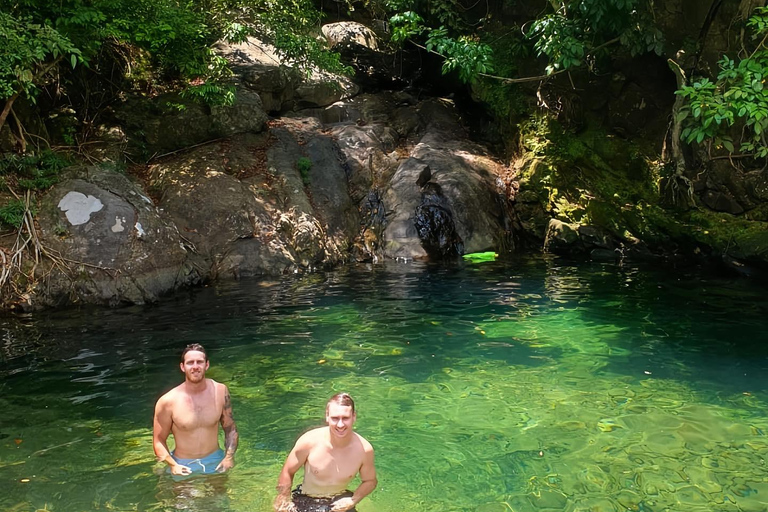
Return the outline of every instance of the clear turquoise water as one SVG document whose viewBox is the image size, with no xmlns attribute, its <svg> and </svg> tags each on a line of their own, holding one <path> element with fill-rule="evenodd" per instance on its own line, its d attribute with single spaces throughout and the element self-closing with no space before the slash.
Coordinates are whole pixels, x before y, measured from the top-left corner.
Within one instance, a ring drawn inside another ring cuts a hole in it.
<svg viewBox="0 0 768 512">
<path fill-rule="evenodd" d="M 283 459 L 301 431 L 321 423 L 325 399 L 336 391 L 350 391 L 359 403 L 357 430 L 375 446 L 380 485 L 358 508 L 360 512 L 431 511 L 763 511 L 768 507 L 768 406 L 768 304 L 764 286 L 674 270 L 654 270 L 608 265 L 570 265 L 557 260 L 527 259 L 513 262 L 443 267 L 392 263 L 276 280 L 245 280 L 190 292 L 154 306 L 109 310 L 63 311 L 2 323 L 0 382 L 0 511 L 180 510 L 268 512 Z M 208 375 L 229 385 L 241 439 L 236 468 L 229 475 L 174 483 L 155 465 L 150 441 L 154 400 L 181 379 L 177 361 L 182 346 L 197 341 L 207 346 L 212 365 Z"/>
</svg>

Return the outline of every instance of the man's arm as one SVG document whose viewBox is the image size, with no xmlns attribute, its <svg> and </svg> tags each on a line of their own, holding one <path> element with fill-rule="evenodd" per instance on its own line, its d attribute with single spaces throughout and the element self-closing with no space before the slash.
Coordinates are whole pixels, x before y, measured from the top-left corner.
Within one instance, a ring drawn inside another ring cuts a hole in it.
<svg viewBox="0 0 768 512">
<path fill-rule="evenodd" d="M 223 385 L 224 389 L 224 403 L 220 420 L 221 425 L 225 434 L 225 449 L 226 453 L 224 458 L 221 463 L 217 466 L 216 471 L 223 472 L 234 466 L 234 456 L 238 446 L 238 440 L 239 438 L 233 414 L 230 394 L 227 386 Z"/>
<path fill-rule="evenodd" d="M 357 505 L 360 501 L 371 493 L 376 487 L 378 482 L 374 462 L 374 452 L 372 446 L 366 442 L 364 457 L 359 472 L 361 483 L 355 490 L 351 498 L 343 498 L 334 502 L 331 511 L 334 512 L 342 512 L 352 508 Z"/>
<path fill-rule="evenodd" d="M 278 479 L 277 490 L 277 495 L 274 502 L 274 510 L 277 512 L 291 512 L 296 510 L 291 498 L 291 489 L 293 482 L 294 475 L 306 462 L 309 451 L 305 436 L 302 436 L 297 442 L 286 459 Z"/>
<path fill-rule="evenodd" d="M 172 475 L 184 475 L 191 474 L 191 469 L 186 466 L 179 464 L 173 459 L 167 446 L 167 439 L 171 432 L 172 422 L 172 414 L 170 405 L 164 395 L 158 401 L 155 407 L 153 426 L 153 448 L 158 461 L 167 463 L 170 467 Z"/>
</svg>

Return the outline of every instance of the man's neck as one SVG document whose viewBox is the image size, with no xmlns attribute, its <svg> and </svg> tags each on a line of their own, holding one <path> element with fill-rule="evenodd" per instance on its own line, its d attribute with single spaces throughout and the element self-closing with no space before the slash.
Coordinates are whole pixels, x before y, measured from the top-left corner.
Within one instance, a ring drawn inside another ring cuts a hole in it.
<svg viewBox="0 0 768 512">
<path fill-rule="evenodd" d="M 204 379 L 197 383 L 193 383 L 188 380 L 185 380 L 185 389 L 188 393 L 192 394 L 196 394 L 201 393 L 207 389 L 207 385 L 208 379 L 204 377 Z"/>
</svg>

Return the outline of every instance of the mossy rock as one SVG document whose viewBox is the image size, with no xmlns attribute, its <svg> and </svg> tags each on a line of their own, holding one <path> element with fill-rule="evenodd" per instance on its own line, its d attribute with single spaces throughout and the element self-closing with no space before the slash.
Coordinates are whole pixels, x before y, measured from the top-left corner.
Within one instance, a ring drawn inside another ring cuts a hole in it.
<svg viewBox="0 0 768 512">
<path fill-rule="evenodd" d="M 737 258 L 764 262 L 768 262 L 768 226 L 763 222 L 745 220 L 725 213 L 712 212 L 707 210 L 696 210 L 690 213 L 690 221 L 694 227 L 692 234 L 697 240 L 710 246 L 718 252 Z"/>
</svg>

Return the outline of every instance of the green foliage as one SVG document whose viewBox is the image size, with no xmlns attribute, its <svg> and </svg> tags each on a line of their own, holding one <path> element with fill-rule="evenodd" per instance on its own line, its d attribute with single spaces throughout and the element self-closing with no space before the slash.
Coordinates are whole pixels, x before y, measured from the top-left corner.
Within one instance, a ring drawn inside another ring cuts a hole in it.
<svg viewBox="0 0 768 512">
<path fill-rule="evenodd" d="M 686 99 L 686 103 L 678 115 L 678 120 L 685 125 L 680 137 L 687 143 L 711 142 L 733 154 L 735 150 L 735 143 L 739 143 L 739 151 L 761 157 L 768 157 L 768 141 L 765 133 L 768 128 L 768 90 L 765 83 L 768 78 L 768 50 L 765 46 L 765 39 L 768 35 L 768 7 L 757 8 L 747 24 L 754 31 L 752 39 L 761 39 L 754 51 L 747 57 L 737 60 L 724 56 L 719 62 L 720 71 L 715 82 L 704 77 L 682 88 L 675 93 Z M 733 140 L 727 130 L 739 122 L 744 128 L 738 141 Z"/>
<path fill-rule="evenodd" d="M 444 75 L 457 69 L 460 79 L 466 82 L 471 82 L 481 74 L 488 73 L 493 70 L 492 53 L 490 46 L 482 43 L 474 36 L 465 35 L 453 36 L 449 35 L 449 29 L 444 26 L 432 30 L 423 25 L 423 18 L 411 11 L 394 15 L 390 20 L 393 42 L 400 43 L 423 34 L 428 34 L 425 46 L 427 50 L 432 51 L 444 57 L 442 69 Z"/>
<path fill-rule="evenodd" d="M 47 151 L 37 155 L 28 155 L 22 156 L 10 153 L 0 160 L 0 175 L 7 177 L 6 182 L 10 181 L 15 183 L 23 190 L 45 190 L 59 181 L 59 172 L 71 162 L 57 153 Z"/>
<path fill-rule="evenodd" d="M 506 83 L 492 78 L 483 77 L 471 83 L 473 96 L 486 105 L 488 109 L 499 123 L 499 127 L 502 131 L 510 129 L 516 131 L 514 127 L 528 109 L 526 98 L 519 85 Z M 492 26 L 483 33 L 483 42 L 487 42 L 488 46 L 493 53 L 495 73 L 504 76 L 515 76 L 518 72 L 518 63 L 523 59 L 529 56 L 531 47 L 523 38 L 522 31 L 518 29 L 510 30 L 510 26 Z"/>
<path fill-rule="evenodd" d="M 0 11 L 0 39 L 3 43 L 0 47 L 0 99 L 6 99 L 16 94 L 23 94 L 33 101 L 39 85 L 47 73 L 47 70 L 59 60 L 64 59 L 74 68 L 81 59 L 81 53 L 68 38 L 49 25 L 36 23 L 30 16 L 15 16 L 7 12 Z"/>
<path fill-rule="evenodd" d="M 390 18 L 391 41 L 396 44 L 401 44 L 408 40 L 423 43 L 427 50 L 437 53 L 445 59 L 442 68 L 443 75 L 457 70 L 460 80 L 471 83 L 482 74 L 493 72 L 492 51 L 489 45 L 481 42 L 476 30 L 476 26 L 463 19 L 468 9 L 457 0 L 441 0 L 425 2 L 418 0 L 388 0 L 385 7 L 393 14 Z"/>
<path fill-rule="evenodd" d="M 232 73 L 225 58 L 215 55 L 209 47 L 202 51 L 207 61 L 207 71 L 204 73 L 197 73 L 196 76 L 181 93 L 182 97 L 189 98 L 210 105 L 232 105 L 235 101 L 235 88 L 227 82 Z"/>
<path fill-rule="evenodd" d="M 558 69 L 567 69 L 581 65 L 586 52 L 585 44 L 582 40 L 582 31 L 580 26 L 572 20 L 568 19 L 561 15 L 551 15 L 533 23 L 529 36 L 536 41 L 535 48 L 539 55 L 546 55 L 550 62 L 546 69 L 549 75 Z"/>
<path fill-rule="evenodd" d="M 24 220 L 26 209 L 24 201 L 14 199 L 0 207 L 0 222 L 17 229 L 20 228 Z"/>
<path fill-rule="evenodd" d="M 305 157 L 300 157 L 297 162 L 297 168 L 300 174 L 302 181 L 305 186 L 310 186 L 310 177 L 309 173 L 312 166 L 312 162 L 309 158 Z"/>
<path fill-rule="evenodd" d="M 443 75 L 458 69 L 460 79 L 466 82 L 470 82 L 480 74 L 487 73 L 493 70 L 491 51 L 490 47 L 473 40 L 467 36 L 462 36 L 456 39 L 448 36 L 448 31 L 444 26 L 430 32 L 426 44 L 428 50 L 437 52 L 445 57 L 442 67 Z"/>
<path fill-rule="evenodd" d="M 530 44 L 539 55 L 547 58 L 546 74 L 586 65 L 593 66 L 598 55 L 607 53 L 606 47 L 617 42 L 633 55 L 651 51 L 660 55 L 662 51 L 662 34 L 653 22 L 653 4 L 644 0 L 551 0 L 548 5 L 553 9 L 526 25 L 526 42 L 515 41 L 517 55 L 526 55 Z M 386 5 L 394 13 L 390 18 L 392 41 L 398 45 L 409 39 L 414 42 L 426 39 L 425 47 L 443 56 L 446 60 L 442 73 L 458 70 L 461 79 L 470 82 L 495 70 L 493 63 L 502 59 L 493 59 L 495 43 L 482 41 L 483 28 L 490 23 L 490 16 L 471 24 L 466 18 L 472 6 L 462 5 L 458 0 L 441 0 L 426 2 L 419 0 L 389 0 Z"/>
<path fill-rule="evenodd" d="M 540 56 L 546 56 L 548 60 L 547 73 L 574 68 L 585 64 L 587 57 L 601 50 L 606 52 L 605 47 L 617 39 L 633 55 L 652 51 L 661 56 L 663 46 L 661 31 L 653 24 L 652 13 L 647 10 L 652 5 L 640 0 L 577 0 L 568 2 L 564 1 L 551 3 L 556 7 L 555 12 L 543 16 L 532 23 L 527 34 L 534 43 L 535 49 Z"/>
<path fill-rule="evenodd" d="M 413 11 L 406 11 L 393 15 L 390 19 L 391 41 L 396 44 L 402 43 L 409 39 L 419 35 L 427 30 L 424 24 L 423 18 Z"/>
<path fill-rule="evenodd" d="M 221 39 L 234 42 L 242 42 L 250 35 L 257 35 L 274 44 L 280 54 L 307 71 L 314 66 L 336 72 L 351 72 L 339 60 L 338 55 L 331 53 L 313 36 L 322 16 L 310 0 L 207 0 L 200 2 L 179 2 L 175 0 L 0 0 L 0 100 L 18 93 L 32 99 L 49 74 L 58 73 L 63 76 L 59 83 L 66 84 L 67 70 L 59 64 L 65 62 L 72 68 L 81 63 L 88 69 L 91 64 L 97 63 L 105 48 L 121 48 L 117 53 L 124 58 L 128 55 L 147 54 L 151 65 L 163 76 L 179 80 L 189 86 L 184 95 L 212 104 L 231 104 L 234 100 L 232 89 L 226 84 L 230 74 L 226 61 L 211 52 L 211 43 Z"/>
<path fill-rule="evenodd" d="M 328 50 L 315 36 L 316 29 L 321 23 L 322 13 L 316 9 L 312 0 L 260 0 L 254 1 L 241 0 L 244 9 L 254 21 L 255 27 L 251 32 L 272 43 L 280 56 L 286 59 L 310 74 L 313 66 L 337 74 L 351 74 L 353 69 L 341 63 L 339 55 Z"/>
</svg>

